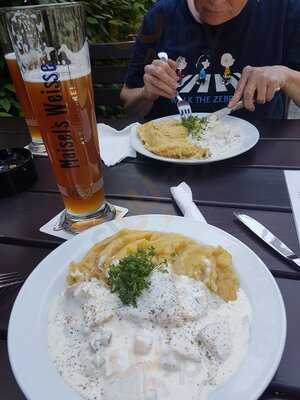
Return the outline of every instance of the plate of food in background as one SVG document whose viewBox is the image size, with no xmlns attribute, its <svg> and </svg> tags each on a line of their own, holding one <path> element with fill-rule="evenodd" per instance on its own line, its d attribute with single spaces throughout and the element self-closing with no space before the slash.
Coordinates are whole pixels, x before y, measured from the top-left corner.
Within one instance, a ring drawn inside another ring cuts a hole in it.
<svg viewBox="0 0 300 400">
<path fill-rule="evenodd" d="M 89 229 L 58 247 L 36 267 L 24 284 L 15 302 L 9 323 L 8 338 L 9 359 L 16 379 L 28 400 L 52 400 L 57 398 L 99 400 L 181 399 L 185 398 L 211 400 L 256 400 L 266 388 L 276 371 L 283 352 L 286 335 L 286 314 L 280 291 L 270 272 L 256 254 L 236 238 L 216 227 L 181 217 L 162 215 L 146 215 L 126 218 Z"/>
<path fill-rule="evenodd" d="M 259 139 L 259 132 L 255 126 L 244 120 L 236 117 L 226 116 L 220 119 L 211 117 L 207 114 L 201 113 L 194 113 L 192 116 L 182 119 L 179 115 L 169 116 L 150 121 L 137 126 L 133 131 L 131 135 L 131 145 L 137 152 L 143 155 L 157 160 L 175 163 L 188 164 L 201 164 L 225 160 L 237 156 L 246 152 L 256 145 Z"/>
</svg>

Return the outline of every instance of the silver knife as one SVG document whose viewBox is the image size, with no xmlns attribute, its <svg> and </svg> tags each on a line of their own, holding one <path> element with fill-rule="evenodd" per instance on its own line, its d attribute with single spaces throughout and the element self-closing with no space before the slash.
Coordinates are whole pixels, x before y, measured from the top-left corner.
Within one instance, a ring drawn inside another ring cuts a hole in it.
<svg viewBox="0 0 300 400">
<path fill-rule="evenodd" d="M 266 243 L 281 255 L 288 260 L 294 263 L 300 271 L 300 258 L 288 247 L 278 238 L 263 225 L 259 222 L 253 218 L 245 214 L 239 213 L 233 213 L 242 223 L 259 237 Z"/>
<path fill-rule="evenodd" d="M 219 110 L 210 114 L 209 117 L 209 118 L 216 119 L 214 118 L 220 119 L 228 115 L 232 112 L 237 111 L 243 108 L 244 107 L 243 100 L 242 100 L 238 102 L 235 107 L 232 108 L 226 107 Z M 280 87 L 279 87 L 275 89 L 275 93 L 276 92 L 280 91 Z"/>
<path fill-rule="evenodd" d="M 213 119 L 215 118 L 220 119 L 228 115 L 232 112 L 237 111 L 244 107 L 243 102 L 244 101 L 239 101 L 236 105 L 236 106 L 232 108 L 226 107 L 212 113 L 208 115 L 208 118 Z"/>
</svg>

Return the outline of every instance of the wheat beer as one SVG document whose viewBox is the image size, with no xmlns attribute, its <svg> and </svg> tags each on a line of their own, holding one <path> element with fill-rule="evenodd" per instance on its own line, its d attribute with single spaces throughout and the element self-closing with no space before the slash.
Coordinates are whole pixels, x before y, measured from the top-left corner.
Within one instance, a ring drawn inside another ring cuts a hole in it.
<svg viewBox="0 0 300 400">
<path fill-rule="evenodd" d="M 10 38 L 5 17 L 5 13 L 11 9 L 5 7 L 0 9 L 0 43 L 12 81 L 15 88 L 16 94 L 21 106 L 22 111 L 25 118 L 32 141 L 29 146 L 29 148 L 38 154 L 45 154 L 45 149 L 41 135 L 35 115 L 27 93 L 25 87 L 22 76 Z"/>
<path fill-rule="evenodd" d="M 101 168 L 96 119 L 94 109 L 94 103 L 88 42 L 86 37 L 84 8 L 80 3 L 70 2 L 34 6 L 10 8 L 6 13 L 7 27 L 30 101 L 35 113 L 56 179 L 66 210 L 62 215 L 65 221 L 61 226 L 74 232 L 73 224 L 89 222 L 96 219 L 103 222 L 114 218 L 115 209 L 105 202 L 102 173 Z"/>
<path fill-rule="evenodd" d="M 39 144 L 43 143 L 41 133 L 31 104 L 27 93 L 21 73 L 17 63 L 16 58 L 14 53 L 10 53 L 5 55 L 6 64 L 7 64 L 12 81 L 15 88 L 16 94 L 20 103 L 31 137 L 33 142 Z"/>
<path fill-rule="evenodd" d="M 46 64 L 41 66 L 39 77 L 36 71 L 25 75 L 26 87 L 31 96 L 32 102 L 39 118 L 39 122 L 44 140 L 52 165 L 67 211 L 74 216 L 95 213 L 104 203 L 103 181 L 99 159 L 99 150 L 90 71 L 77 71 L 71 65 L 68 69 L 52 64 Z"/>
</svg>

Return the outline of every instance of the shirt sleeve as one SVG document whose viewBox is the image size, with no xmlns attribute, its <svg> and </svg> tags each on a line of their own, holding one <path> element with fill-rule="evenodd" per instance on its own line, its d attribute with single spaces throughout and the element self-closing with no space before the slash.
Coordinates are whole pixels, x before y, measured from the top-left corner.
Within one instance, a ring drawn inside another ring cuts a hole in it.
<svg viewBox="0 0 300 400">
<path fill-rule="evenodd" d="M 144 68 L 146 65 L 151 63 L 156 56 L 158 46 L 161 40 L 162 35 L 163 17 L 163 11 L 159 1 L 150 9 L 144 17 L 142 25 L 140 29 L 135 43 L 131 60 L 129 64 L 126 76 L 124 81 L 129 88 L 136 88 L 141 87 L 145 84 L 143 82 Z"/>
<path fill-rule="evenodd" d="M 284 62 L 285 65 L 292 69 L 300 71 L 300 0 L 289 0 L 288 8 L 287 13 L 286 27 L 287 31 L 286 42 L 286 56 Z"/>
</svg>

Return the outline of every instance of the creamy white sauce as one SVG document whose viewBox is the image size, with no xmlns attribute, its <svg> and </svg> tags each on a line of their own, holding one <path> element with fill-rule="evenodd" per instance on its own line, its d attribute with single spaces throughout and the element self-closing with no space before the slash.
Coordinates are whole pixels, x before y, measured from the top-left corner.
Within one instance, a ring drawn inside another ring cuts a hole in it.
<svg viewBox="0 0 300 400">
<path fill-rule="evenodd" d="M 205 148 L 209 148 L 211 156 L 215 157 L 224 155 L 232 150 L 241 144 L 241 136 L 239 127 L 236 125 L 230 125 L 222 120 L 217 119 L 219 118 L 209 118 L 207 126 L 204 130 L 201 138 L 197 139 L 190 137 L 189 139 L 192 143 Z"/>
<path fill-rule="evenodd" d="M 202 283 L 184 276 L 173 275 L 168 273 L 154 272 L 151 277 L 151 284 L 139 299 L 137 308 L 122 305 L 118 297 L 96 280 L 74 285 L 66 289 L 56 300 L 50 309 L 49 318 L 48 342 L 50 355 L 59 372 L 67 383 L 75 389 L 85 398 L 91 400 L 153 400 L 206 399 L 208 394 L 218 386 L 226 381 L 238 368 L 248 346 L 251 310 L 247 297 L 240 288 L 236 301 L 227 303 L 210 292 Z"/>
</svg>

